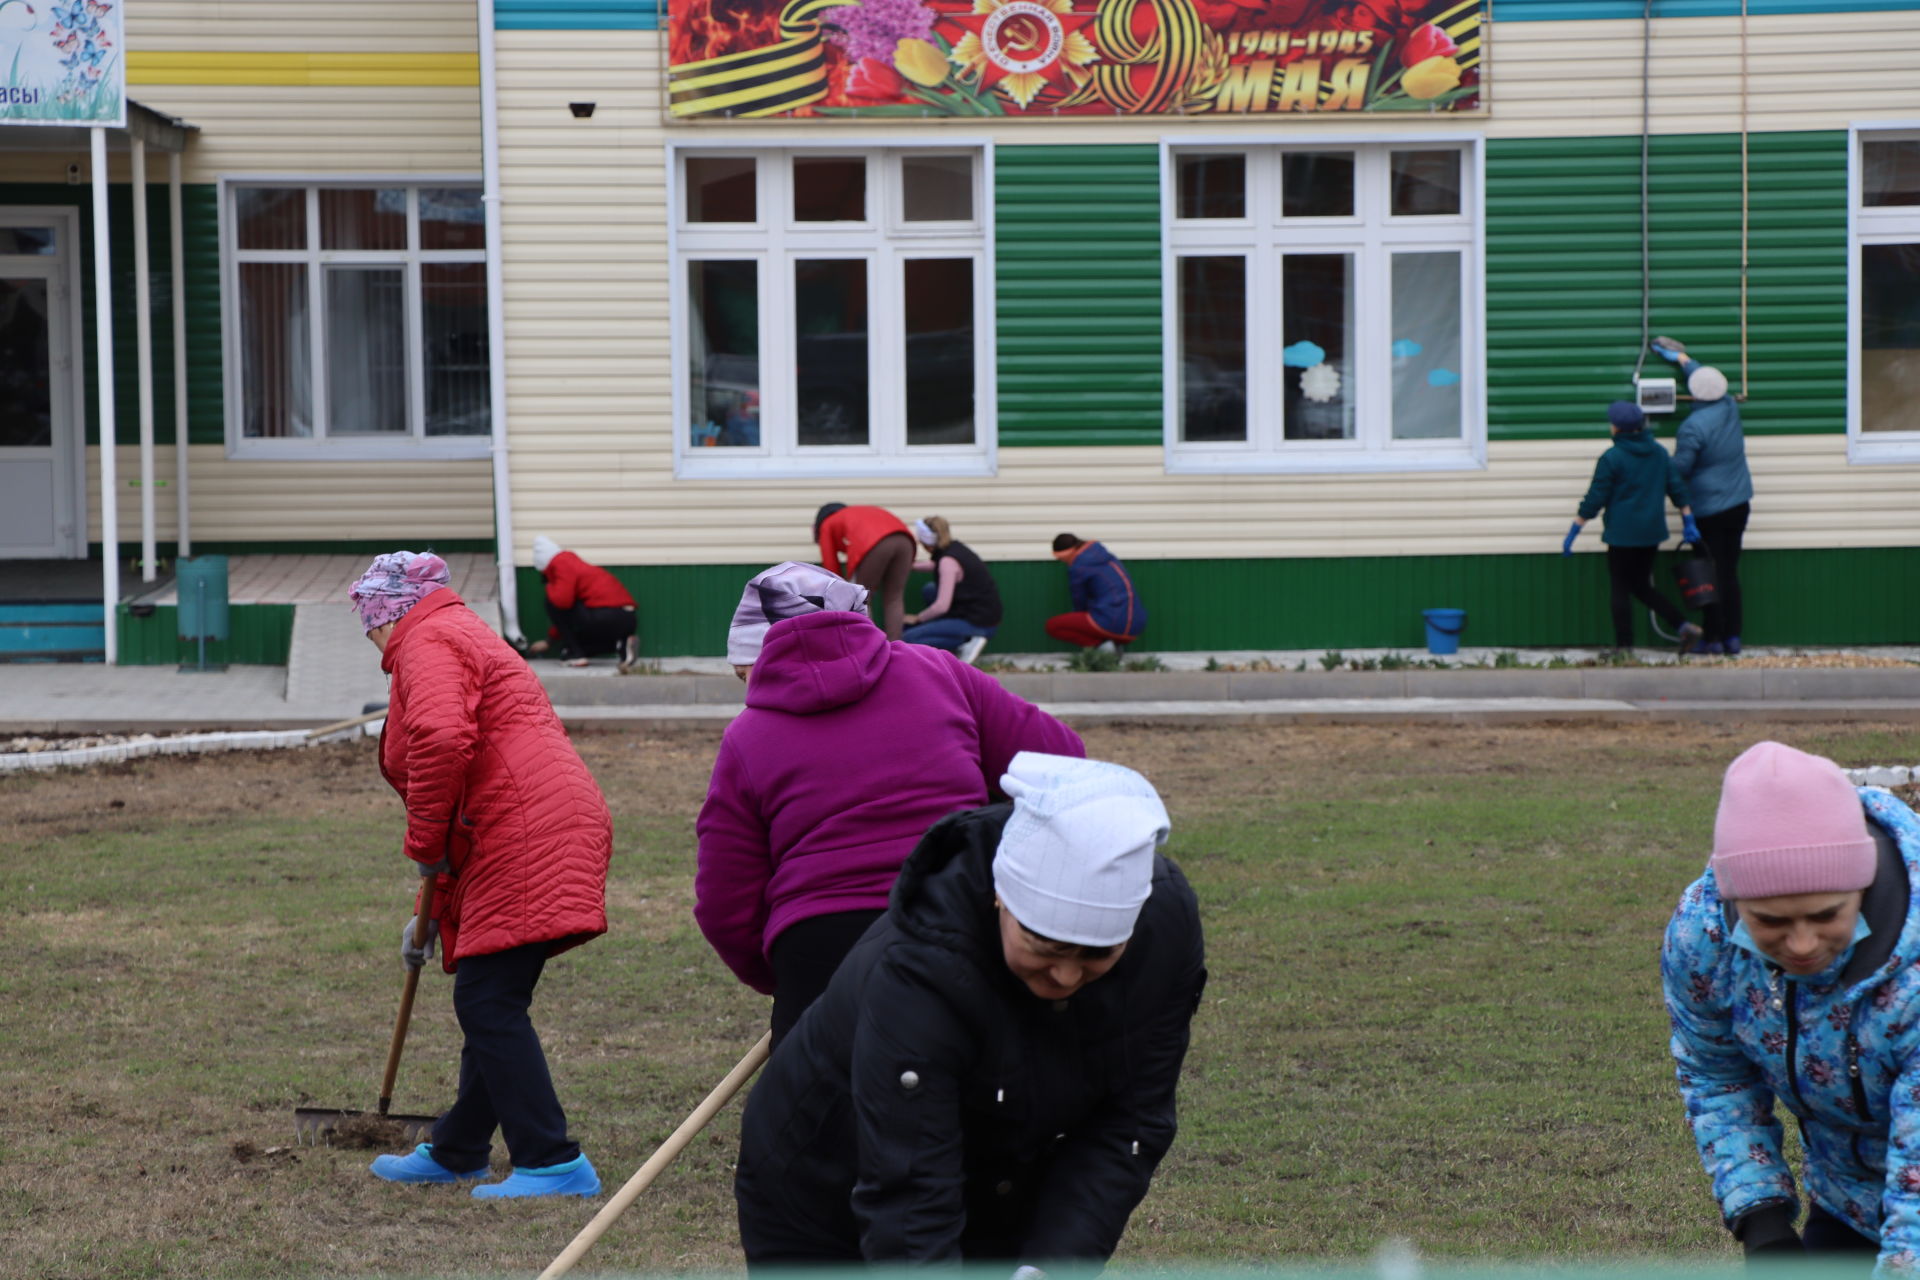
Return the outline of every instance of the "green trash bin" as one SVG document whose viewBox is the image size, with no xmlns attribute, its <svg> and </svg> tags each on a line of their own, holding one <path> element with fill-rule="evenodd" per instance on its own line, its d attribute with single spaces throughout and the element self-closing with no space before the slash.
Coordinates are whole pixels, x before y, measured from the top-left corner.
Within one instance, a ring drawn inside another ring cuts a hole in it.
<svg viewBox="0 0 1920 1280">
<path fill-rule="evenodd" d="M 204 555 L 182 558 L 177 561 L 176 588 L 178 599 L 178 634 L 181 639 L 198 641 L 198 664 L 192 669 L 207 670 L 206 645 L 208 640 L 227 641 L 230 633 L 228 557 L 224 555 Z"/>
</svg>

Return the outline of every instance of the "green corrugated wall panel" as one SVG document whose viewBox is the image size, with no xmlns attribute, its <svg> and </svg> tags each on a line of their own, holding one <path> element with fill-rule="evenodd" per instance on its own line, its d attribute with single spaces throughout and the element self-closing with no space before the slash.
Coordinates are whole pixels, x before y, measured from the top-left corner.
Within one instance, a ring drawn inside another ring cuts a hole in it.
<svg viewBox="0 0 1920 1280">
<path fill-rule="evenodd" d="M 290 647 L 294 608 L 291 604 L 232 605 L 229 610 L 229 638 L 225 641 L 208 641 L 206 657 L 210 663 L 261 665 L 285 665 Z M 154 606 L 150 615 L 136 618 L 126 604 L 118 608 L 119 661 L 121 665 L 170 665 L 198 661 L 199 642 L 181 639 L 178 634 L 178 610 L 176 606 Z"/>
<path fill-rule="evenodd" d="M 1156 444 L 1162 441 L 1160 191 L 1158 150 L 1151 146 L 1005 146 L 995 151 L 998 442 L 1002 446 Z"/>
<path fill-rule="evenodd" d="M 183 246 L 186 258 L 190 411 L 189 438 L 193 443 L 218 444 L 224 439 L 217 202 L 217 188 L 209 183 L 183 185 Z M 116 438 L 123 444 L 139 443 L 139 416 L 131 187 L 116 183 L 109 191 L 113 287 Z M 162 445 L 173 442 L 174 389 L 172 345 L 171 252 L 164 156 L 150 156 L 148 204 L 155 436 Z M 97 443 L 99 423 L 93 313 L 92 204 L 88 185 L 0 183 L 0 204 L 74 207 L 80 210 L 83 336 L 88 443 Z"/>
<path fill-rule="evenodd" d="M 1552 554 L 1316 559 L 1129 561 L 1129 567 L 1152 616 L 1141 650 L 1196 651 L 1424 647 L 1423 608 L 1464 608 L 1469 615 L 1465 644 L 1505 648 L 1611 644 L 1605 556 Z M 1920 572 L 1920 548 L 1749 551 L 1742 562 L 1747 640 L 1762 645 L 1910 644 L 1920 639 L 1920 594 L 1884 590 L 1880 583 L 1909 581 Z M 612 567 L 640 604 L 641 651 L 649 656 L 721 655 L 729 620 L 744 582 L 764 565 Z M 1008 611 L 991 652 L 1042 652 L 1062 649 L 1043 634 L 1044 619 L 1069 608 L 1064 569 L 1049 561 L 999 563 L 992 567 Z M 523 628 L 530 637 L 547 629 L 539 574 L 523 567 L 518 576 Z M 1663 559 L 1658 571 L 1660 585 L 1671 593 L 1670 571 Z M 1653 642 L 1641 609 L 1637 610 L 1642 643 Z M 918 575 L 909 587 L 909 606 L 918 601 Z"/>
<path fill-rule="evenodd" d="M 1486 244 L 1489 433 L 1494 440 L 1594 436 L 1607 400 L 1629 396 L 1641 335 L 1640 141 L 1627 138 L 1492 141 L 1488 144 Z M 1846 134 L 1838 132 L 1753 134 L 1749 146 L 1748 344 L 1751 395 L 1742 412 L 1749 433 L 1844 432 L 1846 351 Z M 1677 336 L 1740 386 L 1740 161 L 1737 134 L 1655 137 L 1649 159 L 1652 331 Z M 1666 372 L 1665 364 L 1649 356 L 1650 372 Z"/>
</svg>

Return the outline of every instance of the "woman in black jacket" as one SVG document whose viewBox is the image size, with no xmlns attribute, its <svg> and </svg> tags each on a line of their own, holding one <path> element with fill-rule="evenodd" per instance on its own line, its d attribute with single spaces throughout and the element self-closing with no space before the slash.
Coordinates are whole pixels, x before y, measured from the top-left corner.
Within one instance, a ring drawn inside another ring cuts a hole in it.
<svg viewBox="0 0 1920 1280">
<path fill-rule="evenodd" d="M 886 915 L 869 930 L 770 1062 L 747 1105 L 735 1193 L 749 1266 L 855 1261 L 1003 1260 L 1024 1265 L 1108 1259 L 1176 1133 L 1175 1088 L 1206 973 L 1196 899 L 1178 868 L 1155 852 L 1168 832 L 1165 809 L 1146 779 L 1118 765 L 1021 752 L 1000 784 L 1014 802 L 954 814 L 933 826 L 902 869 Z"/>
</svg>

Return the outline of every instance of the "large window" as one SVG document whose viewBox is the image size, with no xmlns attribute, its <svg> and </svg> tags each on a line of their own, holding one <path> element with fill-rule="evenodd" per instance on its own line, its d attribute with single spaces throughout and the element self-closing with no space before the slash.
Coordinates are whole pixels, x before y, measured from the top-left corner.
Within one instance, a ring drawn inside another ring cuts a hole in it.
<svg viewBox="0 0 1920 1280">
<path fill-rule="evenodd" d="M 1477 153 L 1469 143 L 1408 142 L 1357 145 L 1181 145 L 1166 152 L 1168 468 L 1193 471 L 1410 469 L 1480 466 L 1485 452 L 1480 372 L 1479 191 Z"/>
<path fill-rule="evenodd" d="M 235 453 L 264 455 L 375 456 L 397 452 L 469 454 L 482 450 L 491 425 L 483 215 L 478 186 L 363 182 L 332 184 L 229 182 L 224 189 L 229 440 Z"/>
<path fill-rule="evenodd" d="M 1920 129 L 1855 132 L 1853 255 L 1850 452 L 1855 461 L 1920 461 Z"/>
<path fill-rule="evenodd" d="M 686 147 L 674 154 L 676 460 L 681 474 L 746 475 L 980 472 L 987 464 L 992 427 L 984 153 L 971 147 L 921 150 L 840 148 L 736 150 Z"/>
</svg>

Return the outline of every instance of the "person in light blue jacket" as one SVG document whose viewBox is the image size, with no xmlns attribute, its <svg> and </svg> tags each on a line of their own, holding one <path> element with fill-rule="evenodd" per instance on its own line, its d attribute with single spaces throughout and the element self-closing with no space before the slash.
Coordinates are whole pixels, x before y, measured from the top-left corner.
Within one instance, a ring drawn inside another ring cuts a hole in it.
<svg viewBox="0 0 1920 1280">
<path fill-rule="evenodd" d="M 1812 1252 L 1878 1256 L 1877 1276 L 1920 1271 L 1920 895 L 1913 890 L 1920 863 L 1920 817 L 1884 789 L 1854 787 L 1832 761 L 1764 741 L 1739 756 L 1726 771 L 1708 870 L 1684 892 L 1666 932 L 1660 969 L 1685 1117 L 1722 1218 L 1750 1259 Z M 1796 1229 L 1802 1196 L 1786 1158 L 1777 1103 L 1798 1120 L 1807 1216 Z"/>
<path fill-rule="evenodd" d="M 1689 487 L 1698 529 L 1715 566 L 1716 602 L 1703 608 L 1705 639 L 1702 652 L 1739 654 L 1742 646 L 1743 598 L 1738 572 L 1744 534 L 1748 524 L 1753 487 L 1745 451 L 1740 410 L 1721 371 L 1690 358 L 1681 342 L 1662 336 L 1652 343 L 1654 352 L 1679 365 L 1694 404 L 1677 432 L 1674 465 Z"/>
</svg>

